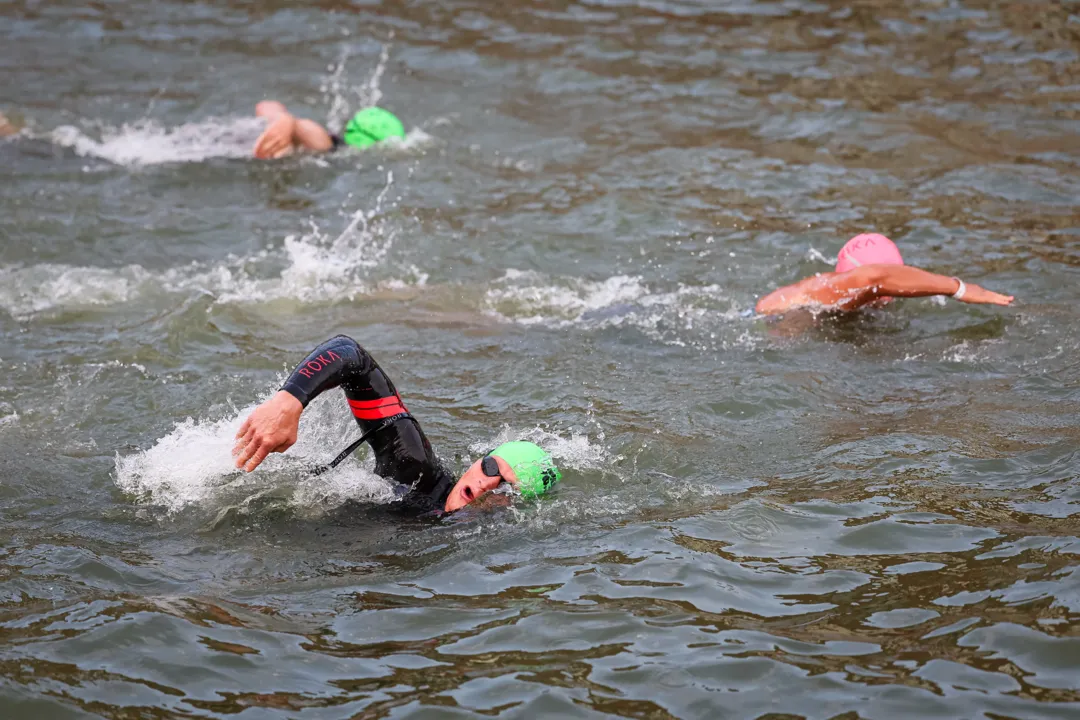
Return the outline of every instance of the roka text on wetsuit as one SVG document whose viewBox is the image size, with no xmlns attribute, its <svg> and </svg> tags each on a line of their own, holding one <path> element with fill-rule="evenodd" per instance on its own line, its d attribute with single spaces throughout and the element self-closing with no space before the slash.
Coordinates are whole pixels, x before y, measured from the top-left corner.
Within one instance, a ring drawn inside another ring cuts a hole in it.
<svg viewBox="0 0 1080 720">
<path fill-rule="evenodd" d="M 326 390 L 340 386 L 344 391 L 349 407 L 363 433 L 370 433 L 368 440 L 376 459 L 375 473 L 403 485 L 403 493 L 399 503 L 417 512 L 441 510 L 456 480 L 442 467 L 417 421 L 409 414 L 393 384 L 370 354 L 352 338 L 340 334 L 326 341 L 313 350 L 294 370 L 281 389 L 291 394 L 306 408 L 310 401 Z"/>
</svg>

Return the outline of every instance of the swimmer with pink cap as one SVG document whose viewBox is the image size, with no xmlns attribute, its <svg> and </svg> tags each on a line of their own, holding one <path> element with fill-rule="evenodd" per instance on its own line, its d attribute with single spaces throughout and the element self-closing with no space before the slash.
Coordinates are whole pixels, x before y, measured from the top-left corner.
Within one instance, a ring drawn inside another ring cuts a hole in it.
<svg viewBox="0 0 1080 720">
<path fill-rule="evenodd" d="M 987 290 L 954 277 L 939 275 L 905 265 L 899 249 L 889 238 L 877 233 L 864 233 L 851 238 L 839 252 L 835 272 L 820 273 L 769 293 L 758 301 L 756 309 L 759 314 L 775 315 L 799 308 L 815 308 L 834 311 L 850 311 L 899 297 L 949 296 L 966 303 L 981 304 L 1010 305 L 1014 298 Z"/>
</svg>

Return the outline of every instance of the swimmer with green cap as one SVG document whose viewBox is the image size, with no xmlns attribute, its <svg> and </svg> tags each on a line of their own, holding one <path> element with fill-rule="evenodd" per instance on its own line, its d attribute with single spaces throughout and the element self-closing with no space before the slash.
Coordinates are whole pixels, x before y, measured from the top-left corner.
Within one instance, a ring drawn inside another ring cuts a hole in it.
<svg viewBox="0 0 1080 720">
<path fill-rule="evenodd" d="M 506 482 L 517 489 L 523 497 L 530 498 L 542 495 L 560 479 L 561 475 L 549 453 L 534 443 L 525 441 L 514 441 L 504 443 L 473 464 L 453 487 L 444 506 L 445 512 L 452 512 L 472 502 L 485 493 L 498 487 L 501 482 Z"/>
<path fill-rule="evenodd" d="M 256 142 L 254 148 L 254 156 L 261 159 L 274 159 L 287 156 L 299 149 L 326 153 L 343 145 L 364 149 L 388 139 L 405 137 L 405 128 L 396 116 L 383 108 L 369 107 L 357 112 L 348 122 L 342 134 L 336 136 L 314 121 L 293 116 L 281 102 L 269 100 L 258 103 L 255 110 L 257 116 L 268 120 L 268 125 Z"/>
<path fill-rule="evenodd" d="M 439 462 L 418 421 L 409 413 L 391 380 L 365 348 L 349 337 L 338 334 L 316 347 L 299 363 L 277 393 L 257 407 L 241 425 L 233 451 L 237 467 L 251 473 L 271 452 L 285 452 L 296 442 L 301 413 L 320 393 L 340 387 L 361 434 L 328 465 L 313 469 L 316 476 L 331 470 L 361 444 L 368 443 L 375 458 L 375 473 L 396 483 L 397 505 L 413 513 L 451 513 L 469 505 L 506 482 L 527 499 L 546 494 L 562 477 L 551 455 L 537 444 L 525 441 L 505 442 L 475 461 L 457 478 Z"/>
</svg>

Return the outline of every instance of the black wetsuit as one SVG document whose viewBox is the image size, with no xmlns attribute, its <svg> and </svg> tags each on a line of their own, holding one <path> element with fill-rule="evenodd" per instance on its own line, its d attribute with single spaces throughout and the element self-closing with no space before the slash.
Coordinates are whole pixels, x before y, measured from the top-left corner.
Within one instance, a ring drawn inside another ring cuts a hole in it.
<svg viewBox="0 0 1080 720">
<path fill-rule="evenodd" d="M 375 473 L 395 481 L 401 485 L 400 506 L 419 513 L 442 509 L 456 479 L 442 467 L 417 421 L 409 414 L 393 384 L 369 353 L 353 339 L 342 334 L 326 341 L 313 350 L 296 368 L 281 388 L 296 397 L 305 408 L 310 401 L 326 390 L 341 386 L 351 410 L 363 433 L 371 433 L 368 440 L 376 459 Z"/>
</svg>

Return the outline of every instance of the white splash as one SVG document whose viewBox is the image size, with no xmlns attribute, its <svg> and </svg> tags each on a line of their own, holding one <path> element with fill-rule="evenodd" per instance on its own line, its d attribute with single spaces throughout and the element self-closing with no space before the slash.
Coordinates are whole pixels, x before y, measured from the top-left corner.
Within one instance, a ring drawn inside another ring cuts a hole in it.
<svg viewBox="0 0 1080 720">
<path fill-rule="evenodd" d="M 153 285 L 155 277 L 137 264 L 118 268 L 77 267 L 47 263 L 26 267 L 16 265 L 0 268 L 0 305 L 14 317 L 21 319 L 59 307 L 111 305 L 128 301 Z"/>
<path fill-rule="evenodd" d="M 372 73 L 364 84 L 355 90 L 358 99 L 359 107 L 368 107 L 378 105 L 383 96 L 380 86 L 381 80 L 387 66 L 391 44 L 387 43 L 382 46 L 379 59 Z M 393 38 L 392 31 L 389 38 Z"/>
<path fill-rule="evenodd" d="M 256 140 L 266 124 L 262 118 L 248 117 L 244 118 L 210 119 L 184 124 L 174 128 L 166 128 L 151 120 L 143 120 L 116 128 L 105 127 L 101 132 L 101 141 L 95 140 L 74 126 L 62 126 L 49 133 L 48 138 L 56 144 L 73 149 L 80 156 L 100 158 L 118 165 L 133 167 L 173 163 L 201 162 L 213 158 L 250 158 Z"/>
<path fill-rule="evenodd" d="M 647 291 L 638 277 L 619 275 L 598 282 L 573 278 L 550 280 L 535 272 L 510 269 L 486 295 L 490 309 L 503 318 L 522 324 L 572 324 L 580 320 L 585 313 L 609 307 L 616 304 L 633 302 L 646 295 Z"/>
<path fill-rule="evenodd" d="M 665 292 L 650 289 L 638 276 L 617 275 L 597 282 L 578 278 L 550 278 L 538 273 L 510 269 L 486 294 L 485 301 L 489 313 L 505 321 L 528 325 L 542 324 L 549 327 L 583 326 L 591 328 L 634 327 L 652 339 L 671 345 L 711 345 L 718 331 L 745 324 L 741 309 L 727 299 L 719 286 L 680 286 Z"/>
<path fill-rule="evenodd" d="M 392 485 L 355 461 L 347 461 L 330 473 L 314 477 L 310 472 L 313 467 L 329 462 L 357 433 L 355 424 L 332 395 L 311 404 L 301 419 L 298 442 L 284 454 L 271 454 L 254 473 L 243 473 L 235 468 L 232 453 L 235 435 L 243 421 L 256 406 L 252 405 L 217 419 L 185 419 L 148 449 L 123 457 L 118 454 L 115 463 L 115 482 L 121 490 L 137 497 L 140 502 L 175 513 L 191 505 L 218 506 L 242 502 L 270 490 L 289 495 L 289 503 L 305 510 L 324 511 L 351 499 L 381 502 L 393 497 Z"/>
<path fill-rule="evenodd" d="M 602 433 L 598 436 L 595 445 L 586 434 L 570 432 L 568 438 L 540 427 L 524 429 L 516 429 L 506 426 L 493 438 L 483 442 L 475 442 L 470 445 L 470 450 L 478 455 L 489 451 L 505 442 L 516 441 L 527 441 L 535 443 L 550 453 L 559 465 L 577 470 L 602 470 L 608 465 L 611 459 L 603 443 L 604 438 Z"/>
<path fill-rule="evenodd" d="M 814 247 L 809 247 L 807 254 L 809 260 L 817 261 L 831 266 L 836 264 L 836 258 L 831 259 L 827 257 Z"/>
<path fill-rule="evenodd" d="M 329 103 L 329 109 L 327 115 L 327 126 L 333 132 L 340 132 L 351 115 L 357 109 L 378 105 L 383 96 L 380 86 L 381 79 L 386 69 L 392 44 L 388 42 L 383 44 L 376 65 L 365 82 L 351 90 L 357 99 L 355 103 L 350 103 L 346 96 L 347 79 L 345 70 L 350 54 L 348 46 L 343 47 L 339 55 L 337 62 L 328 67 L 329 75 L 319 87 L 325 101 Z M 393 38 L 392 31 L 389 38 Z"/>
<path fill-rule="evenodd" d="M 330 74 L 320 86 L 320 90 L 325 100 L 329 101 L 330 106 L 327 116 L 327 127 L 333 132 L 340 132 L 347 118 L 348 106 L 342 90 L 343 86 L 343 77 L 350 50 L 347 45 L 341 49 L 337 62 L 329 67 Z"/>
<path fill-rule="evenodd" d="M 232 257 L 217 265 L 192 264 L 154 273 L 136 264 L 117 268 L 82 267 L 54 264 L 0 266 L 0 307 L 19 320 L 69 310 L 145 301 L 164 294 L 207 294 L 218 304 L 248 304 L 284 299 L 306 302 L 325 302 L 327 298 L 349 299 L 374 290 L 424 286 L 427 276 L 414 267 L 404 268 L 405 277 L 370 280 L 373 271 L 385 268 L 398 231 L 383 218 L 394 180 L 392 171 L 387 173 L 385 184 L 371 207 L 353 211 L 344 229 L 336 234 L 326 234 L 314 223 L 306 234 L 286 237 L 281 247 L 261 250 L 249 256 Z M 256 275 L 252 268 L 269 264 L 283 266 L 277 275 Z"/>
<path fill-rule="evenodd" d="M 978 345 L 964 340 L 957 345 L 945 350 L 942 355 L 942 361 L 966 364 L 982 361 L 984 358 Z"/>
</svg>

